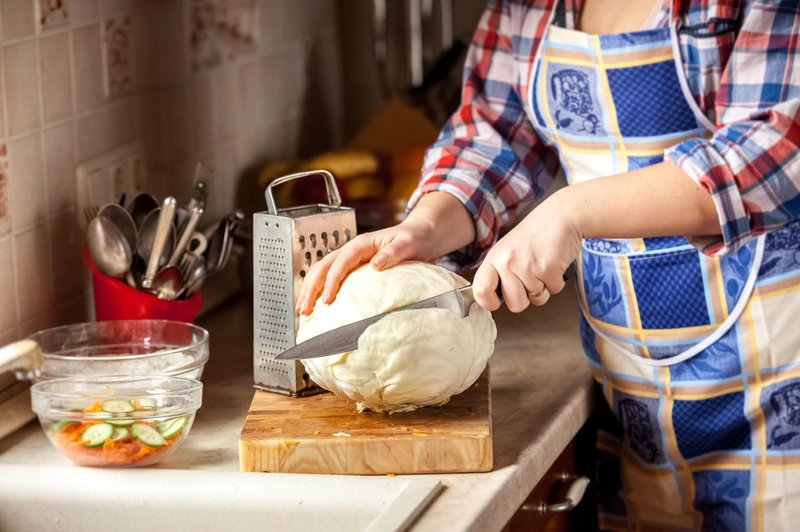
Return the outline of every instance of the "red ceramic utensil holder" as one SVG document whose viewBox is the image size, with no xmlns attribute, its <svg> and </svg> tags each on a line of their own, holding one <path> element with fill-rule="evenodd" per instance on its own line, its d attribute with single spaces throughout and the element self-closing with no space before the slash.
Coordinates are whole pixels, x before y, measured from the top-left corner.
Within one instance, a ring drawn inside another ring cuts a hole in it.
<svg viewBox="0 0 800 532">
<path fill-rule="evenodd" d="M 162 300 L 153 295 L 133 288 L 121 280 L 110 277 L 99 271 L 92 260 L 87 246 L 83 247 L 83 260 L 92 273 L 95 312 L 97 321 L 133 319 L 163 319 L 193 323 L 196 316 L 202 308 L 202 299 L 199 291 L 188 299 L 176 300 Z"/>
</svg>

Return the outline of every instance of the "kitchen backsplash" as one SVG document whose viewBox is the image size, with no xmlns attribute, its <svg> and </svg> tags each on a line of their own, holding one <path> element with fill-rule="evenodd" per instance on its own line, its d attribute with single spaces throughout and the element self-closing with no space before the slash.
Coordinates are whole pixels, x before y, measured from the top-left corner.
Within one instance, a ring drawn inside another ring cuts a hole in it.
<svg viewBox="0 0 800 532">
<path fill-rule="evenodd" d="M 208 207 L 207 221 L 233 209 L 241 176 L 255 171 L 267 160 L 305 154 L 342 143 L 344 96 L 335 0 L 0 0 L 0 272 L 0 346 L 41 328 L 86 319 L 85 274 L 79 255 L 83 240 L 76 211 L 75 164 L 130 142 L 140 142 L 147 165 L 147 189 L 159 197 L 169 193 L 186 200 L 197 161 L 212 165 L 217 175 Z"/>
</svg>

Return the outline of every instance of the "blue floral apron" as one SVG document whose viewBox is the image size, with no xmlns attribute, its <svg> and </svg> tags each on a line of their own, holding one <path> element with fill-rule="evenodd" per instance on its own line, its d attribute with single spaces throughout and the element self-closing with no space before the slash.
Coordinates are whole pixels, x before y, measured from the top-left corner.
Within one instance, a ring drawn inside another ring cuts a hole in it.
<svg viewBox="0 0 800 532">
<path fill-rule="evenodd" d="M 616 420 L 617 429 L 599 434 L 598 447 L 601 457 L 598 499 L 601 528 L 615 530 L 800 530 L 800 321 L 800 225 L 795 223 L 765 237 L 758 238 L 729 256 L 714 259 L 697 252 L 683 237 L 584 241 L 579 264 L 579 298 L 582 309 L 582 337 L 585 353 Z M 541 47 L 530 82 L 530 112 L 541 138 L 558 151 L 569 184 L 626 172 L 663 161 L 663 150 L 687 138 L 709 134 L 713 127 L 689 95 L 675 48 L 674 28 L 596 36 L 551 25 Z"/>
</svg>

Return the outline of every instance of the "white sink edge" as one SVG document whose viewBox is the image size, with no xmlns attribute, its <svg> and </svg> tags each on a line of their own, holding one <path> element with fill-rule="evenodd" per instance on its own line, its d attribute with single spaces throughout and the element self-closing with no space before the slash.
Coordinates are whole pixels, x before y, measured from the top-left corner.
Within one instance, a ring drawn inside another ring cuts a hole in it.
<svg viewBox="0 0 800 532">
<path fill-rule="evenodd" d="M 0 530 L 52 530 L 79 529 L 91 523 L 93 529 L 112 525 L 115 532 L 136 531 L 152 527 L 156 529 L 220 530 L 274 530 L 278 531 L 349 530 L 381 531 L 403 530 L 420 515 L 443 486 L 436 478 L 411 476 L 379 477 L 281 474 L 162 469 L 107 469 L 70 466 L 43 466 L 0 464 Z"/>
</svg>

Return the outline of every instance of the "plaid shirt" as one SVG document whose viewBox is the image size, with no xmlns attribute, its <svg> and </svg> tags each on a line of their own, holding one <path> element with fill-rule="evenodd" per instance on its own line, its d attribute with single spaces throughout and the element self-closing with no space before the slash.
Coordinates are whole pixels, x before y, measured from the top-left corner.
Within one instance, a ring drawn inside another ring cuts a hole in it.
<svg viewBox="0 0 800 532">
<path fill-rule="evenodd" d="M 685 80 L 699 106 L 717 129 L 713 137 L 687 140 L 666 151 L 665 156 L 711 193 L 719 215 L 721 237 L 698 241 L 698 246 L 708 255 L 725 255 L 755 236 L 781 227 L 800 217 L 800 4 L 795 0 L 675 0 L 671 12 L 675 20 Z M 456 196 L 472 214 L 476 225 L 476 241 L 469 247 L 445 257 L 443 263 L 463 268 L 477 265 L 504 228 L 509 227 L 549 185 L 560 167 L 557 154 L 546 148 L 534 130 L 528 102 L 530 73 L 540 44 L 551 18 L 571 29 L 582 0 L 491 0 L 474 35 L 465 68 L 461 106 L 444 126 L 437 141 L 428 149 L 419 187 L 409 202 L 411 208 L 423 194 L 440 189 Z M 669 25 L 670 9 L 665 5 L 661 25 Z"/>
</svg>

